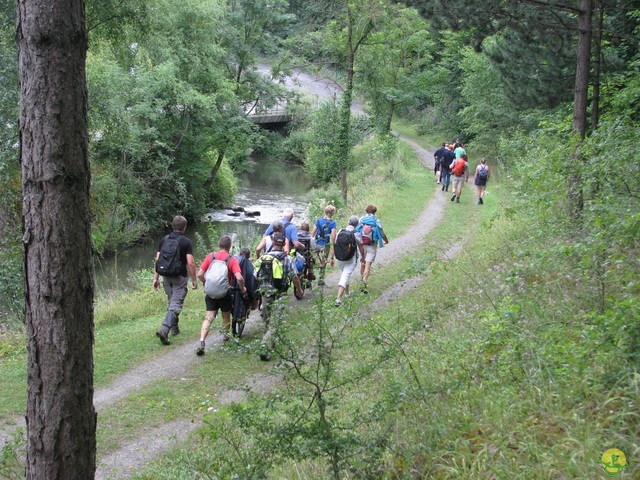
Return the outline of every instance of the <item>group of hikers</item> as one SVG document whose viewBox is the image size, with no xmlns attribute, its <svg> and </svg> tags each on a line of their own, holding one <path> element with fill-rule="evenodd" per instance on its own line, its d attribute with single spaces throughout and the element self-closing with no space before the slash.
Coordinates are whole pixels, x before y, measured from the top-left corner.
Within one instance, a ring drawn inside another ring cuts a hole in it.
<svg viewBox="0 0 640 480">
<path fill-rule="evenodd" d="M 231 255 L 232 239 L 227 234 L 220 237 L 217 251 L 208 254 L 197 269 L 193 254 L 193 245 L 185 235 L 187 220 L 181 216 L 175 216 L 172 223 L 173 232 L 161 239 L 157 248 L 153 285 L 156 292 L 160 285 L 160 276 L 168 299 L 167 313 L 156 335 L 164 346 L 172 344 L 168 336 L 180 334 L 179 318 L 188 290 L 189 277 L 193 288 L 197 289 L 198 279 L 202 282 L 205 292 L 206 315 L 201 327 L 199 340 L 195 350 L 197 355 L 204 355 L 207 337 L 212 323 L 220 310 L 222 319 L 223 340 L 228 341 L 236 331 L 236 314 L 242 317 L 238 321 L 244 322 L 250 311 L 261 307 L 266 329 L 259 357 L 267 361 L 273 346 L 270 325 L 270 313 L 277 299 L 286 294 L 292 284 L 296 299 L 302 299 L 305 291 L 315 279 L 320 287 L 325 285 L 326 267 L 338 265 L 340 276 L 334 307 L 340 307 L 350 295 L 351 277 L 359 263 L 361 277 L 360 292 L 368 294 L 367 284 L 377 252 L 388 240 L 380 220 L 376 217 L 377 207 L 369 204 L 362 218 L 352 214 L 345 227 L 338 230 L 334 217 L 336 209 L 332 204 L 325 207 L 323 217 L 317 219 L 311 230 L 308 222 L 302 222 L 299 229 L 292 223 L 294 212 L 291 208 L 284 209 L 282 218 L 269 225 L 255 251 L 255 261 L 251 263 L 251 253 L 248 247 L 242 248 L 237 256 Z"/>
<path fill-rule="evenodd" d="M 452 202 L 460 203 L 460 198 L 464 184 L 468 181 L 470 177 L 467 154 L 463 144 L 457 137 L 453 144 L 449 144 L 442 142 L 441 147 L 434 152 L 434 172 L 438 184 L 442 184 L 442 191 L 448 191 L 451 184 L 453 193 L 451 197 Z M 478 195 L 477 204 L 481 206 L 484 202 L 485 189 L 490 174 L 490 170 L 486 163 L 486 159 L 482 158 L 481 162 L 476 168 L 474 178 L 474 183 L 477 187 L 477 193 Z"/>
</svg>

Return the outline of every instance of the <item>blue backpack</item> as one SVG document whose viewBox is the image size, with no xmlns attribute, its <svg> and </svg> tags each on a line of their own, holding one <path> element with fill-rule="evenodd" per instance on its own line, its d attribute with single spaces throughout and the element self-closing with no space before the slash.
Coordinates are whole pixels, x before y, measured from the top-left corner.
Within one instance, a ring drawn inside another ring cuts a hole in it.
<svg viewBox="0 0 640 480">
<path fill-rule="evenodd" d="M 315 238 L 316 244 L 321 247 L 328 245 L 330 241 L 331 227 L 332 220 L 323 217 L 316 222 L 317 229 Z"/>
</svg>

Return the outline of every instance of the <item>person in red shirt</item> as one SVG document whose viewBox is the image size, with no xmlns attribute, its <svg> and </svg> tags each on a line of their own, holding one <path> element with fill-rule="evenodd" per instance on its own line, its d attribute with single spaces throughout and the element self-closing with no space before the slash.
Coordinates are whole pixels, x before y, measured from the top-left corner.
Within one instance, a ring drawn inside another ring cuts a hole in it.
<svg viewBox="0 0 640 480">
<path fill-rule="evenodd" d="M 228 341 L 231 322 L 231 312 L 233 305 L 233 298 L 230 290 L 228 295 L 220 299 L 213 299 L 205 294 L 206 312 L 205 319 L 202 324 L 199 343 L 196 347 L 196 354 L 200 356 L 205 354 L 205 341 L 209 331 L 210 326 L 213 320 L 217 315 L 219 309 L 222 313 L 222 327 L 225 332 L 223 337 L 224 341 Z M 229 259 L 227 266 L 229 274 L 229 283 L 235 277 L 239 290 L 246 294 L 246 290 L 240 266 L 236 257 L 230 255 L 230 251 L 232 243 L 231 238 L 224 234 L 219 241 L 219 250 L 208 255 L 202 263 L 199 269 L 197 276 L 204 284 L 205 280 L 205 274 L 214 258 L 218 260 L 226 261 Z"/>
</svg>

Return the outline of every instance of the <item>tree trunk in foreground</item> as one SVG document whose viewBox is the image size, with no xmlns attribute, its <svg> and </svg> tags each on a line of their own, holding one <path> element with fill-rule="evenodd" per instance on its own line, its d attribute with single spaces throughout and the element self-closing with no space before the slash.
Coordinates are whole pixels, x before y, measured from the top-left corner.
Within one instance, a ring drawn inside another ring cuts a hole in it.
<svg viewBox="0 0 640 480">
<path fill-rule="evenodd" d="M 593 0 L 580 0 L 580 13 L 578 17 L 578 36 L 576 77 L 574 91 L 573 132 L 578 135 L 580 140 L 573 154 L 574 158 L 574 171 L 570 174 L 568 184 L 569 215 L 573 218 L 577 218 L 583 210 L 583 194 L 580 175 L 578 170 L 581 162 L 581 146 L 586 134 L 587 123 L 588 95 L 590 72 L 591 45 Z"/>
<path fill-rule="evenodd" d="M 85 69 L 87 40 L 83 0 L 17 0 L 17 35 L 20 82 L 20 129 L 23 200 L 23 236 L 25 279 L 25 317 L 27 329 L 28 366 L 27 441 L 26 479 L 93 479 L 95 474 L 96 416 L 93 404 L 93 276 L 92 272 L 89 200 L 90 176 L 88 153 L 87 96 Z"/>
</svg>

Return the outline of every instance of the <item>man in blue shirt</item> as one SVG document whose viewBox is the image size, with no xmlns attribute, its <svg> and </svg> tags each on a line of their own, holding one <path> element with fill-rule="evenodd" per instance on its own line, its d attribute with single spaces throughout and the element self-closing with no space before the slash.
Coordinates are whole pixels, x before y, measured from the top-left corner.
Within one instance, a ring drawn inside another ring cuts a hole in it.
<svg viewBox="0 0 640 480">
<path fill-rule="evenodd" d="M 285 237 L 288 241 L 288 247 L 284 252 L 289 253 L 289 249 L 292 245 L 299 251 L 303 251 L 305 248 L 303 244 L 298 241 L 298 237 L 297 228 L 291 223 L 294 213 L 292 208 L 285 208 L 283 212 L 283 216 L 281 220 L 284 226 L 284 233 Z M 273 232 L 273 228 L 271 224 L 265 231 L 264 236 L 270 236 Z"/>
</svg>

